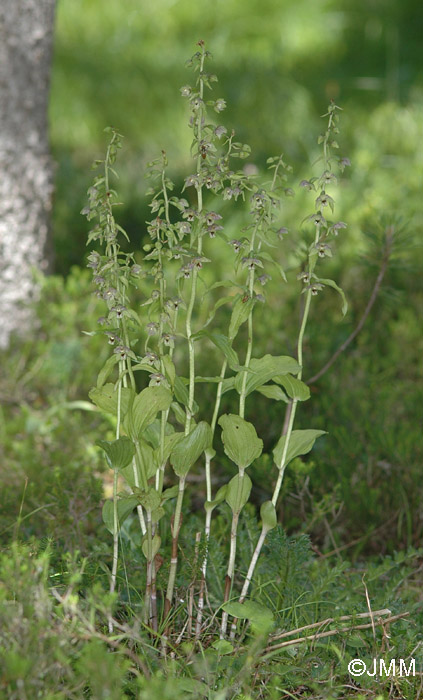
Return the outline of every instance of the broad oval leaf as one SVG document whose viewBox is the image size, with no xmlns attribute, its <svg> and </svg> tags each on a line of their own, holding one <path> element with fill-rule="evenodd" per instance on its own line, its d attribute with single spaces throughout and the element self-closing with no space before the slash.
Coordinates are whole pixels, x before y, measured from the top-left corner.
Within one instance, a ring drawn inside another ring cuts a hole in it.
<svg viewBox="0 0 423 700">
<path fill-rule="evenodd" d="M 267 384 L 256 388 L 256 390 L 267 398 L 269 398 L 278 401 L 282 401 L 289 404 L 289 398 L 281 388 L 275 384 Z"/>
<path fill-rule="evenodd" d="M 277 523 L 277 518 L 276 509 L 272 501 L 266 501 L 261 505 L 260 512 L 260 518 L 261 516 L 263 530 L 267 533 L 272 529 L 276 527 Z"/>
<path fill-rule="evenodd" d="M 151 546 L 150 557 L 149 556 L 149 546 L 147 535 L 144 536 L 142 543 L 142 551 L 147 560 L 152 561 L 159 550 L 161 545 L 161 540 L 160 536 L 156 533 L 153 537 L 151 542 Z"/>
<path fill-rule="evenodd" d="M 222 438 L 225 453 L 239 468 L 244 469 L 248 467 L 256 458 L 260 456 L 263 448 L 263 441 L 257 437 L 256 431 L 253 425 L 237 415 L 233 414 L 224 414 L 219 419 L 219 424 L 222 428 Z"/>
<path fill-rule="evenodd" d="M 170 435 L 165 436 L 163 448 L 163 452 L 161 455 L 161 449 L 160 445 L 156 448 L 155 452 L 157 463 L 159 463 L 162 456 L 162 464 L 166 463 L 172 451 L 177 443 L 181 441 L 184 437 L 184 432 L 175 432 Z"/>
<path fill-rule="evenodd" d="M 234 648 L 232 644 L 228 641 L 223 639 L 218 639 L 220 640 L 217 640 L 210 646 L 217 651 L 219 655 L 224 655 L 231 654 L 234 650 Z"/>
<path fill-rule="evenodd" d="M 310 452 L 317 438 L 327 433 L 326 431 L 309 429 L 304 430 L 293 430 L 291 434 L 284 463 L 282 465 L 282 459 L 286 440 L 286 436 L 281 437 L 273 451 L 274 459 L 276 465 L 280 469 L 287 465 L 291 460 L 298 456 L 306 454 Z"/>
<path fill-rule="evenodd" d="M 146 388 L 137 395 L 135 397 L 129 409 L 125 424 L 128 433 L 133 440 L 137 440 L 141 434 L 154 420 L 158 412 L 168 410 L 172 401 L 172 395 L 170 391 L 164 387 L 160 386 L 155 386 Z"/>
<path fill-rule="evenodd" d="M 101 389 L 95 388 L 91 389 L 89 393 L 89 397 L 93 403 L 97 405 L 100 410 L 117 416 L 118 402 L 118 390 L 112 382 L 104 385 Z M 121 387 L 121 417 L 123 418 L 126 414 L 134 394 L 133 390 L 128 387 Z"/>
<path fill-rule="evenodd" d="M 103 449 L 106 454 L 107 460 L 110 467 L 116 469 L 122 469 L 130 463 L 135 452 L 135 448 L 133 443 L 128 437 L 124 436 L 112 442 L 100 440 L 95 443 Z"/>
<path fill-rule="evenodd" d="M 296 374 L 301 370 L 300 366 L 296 360 L 289 356 L 273 356 L 268 354 L 263 357 L 258 359 L 251 359 L 248 369 L 243 371 L 238 373 L 235 379 L 235 389 L 241 394 L 242 388 L 244 371 L 248 373 L 246 384 L 246 395 L 249 395 L 254 390 L 272 380 L 279 375 L 284 375 L 289 373 Z"/>
<path fill-rule="evenodd" d="M 114 355 L 110 356 L 99 373 L 97 379 L 97 388 L 100 390 L 110 375 L 114 367 L 119 361 L 119 356 L 116 354 L 112 354 Z"/>
<path fill-rule="evenodd" d="M 205 336 L 211 340 L 217 348 L 221 350 L 227 361 L 230 368 L 236 371 L 240 370 L 240 365 L 238 356 L 236 352 L 232 347 L 232 343 L 227 336 L 218 333 L 205 331 L 204 330 L 197 333 L 195 337 L 201 337 Z"/>
<path fill-rule="evenodd" d="M 260 635 L 267 635 L 273 626 L 274 622 L 274 617 L 272 612 L 266 607 L 254 602 L 253 601 L 248 600 L 243 603 L 235 602 L 229 602 L 223 605 L 223 609 L 230 615 L 236 618 L 246 619 L 250 620 L 252 629 L 256 633 Z"/>
<path fill-rule="evenodd" d="M 182 438 L 174 447 L 170 455 L 170 462 L 176 474 L 181 478 L 185 477 L 189 470 L 204 451 L 211 445 L 212 439 L 212 433 L 209 424 L 202 420 L 190 433 Z"/>
<path fill-rule="evenodd" d="M 206 511 L 213 511 L 215 507 L 224 501 L 225 499 L 228 486 L 227 484 L 224 484 L 217 492 L 214 500 L 210 501 L 206 501 L 204 505 Z"/>
<path fill-rule="evenodd" d="M 239 514 L 247 502 L 248 501 L 252 486 L 251 480 L 247 474 L 243 472 L 244 473 L 239 473 L 231 479 L 227 486 L 227 490 L 225 495 L 225 499 L 234 514 Z"/>
<path fill-rule="evenodd" d="M 176 375 L 176 371 L 174 363 L 169 355 L 164 355 L 162 358 L 163 363 L 166 377 L 173 389 L 175 381 Z"/>
<path fill-rule="evenodd" d="M 247 600 L 242 603 L 235 601 L 229 601 L 222 606 L 223 610 L 230 615 L 239 619 L 248 619 L 255 622 L 267 619 L 272 624 L 274 619 L 273 614 L 267 607 L 250 600 Z"/>
<path fill-rule="evenodd" d="M 138 451 L 139 457 L 141 462 L 140 467 L 145 477 L 146 481 L 155 475 L 159 465 L 157 460 L 155 451 L 152 448 L 143 438 L 140 438 L 138 442 Z"/>
<path fill-rule="evenodd" d="M 118 521 L 118 529 L 138 504 L 138 500 L 136 496 L 131 495 L 120 498 L 117 503 Z M 114 534 L 114 509 L 112 500 L 106 500 L 103 506 L 102 513 L 103 521 L 106 527 L 111 534 Z"/>
<path fill-rule="evenodd" d="M 308 386 L 298 378 L 294 377 L 290 374 L 287 374 L 276 377 L 274 377 L 274 381 L 283 386 L 287 393 L 289 397 L 295 400 L 300 401 L 304 401 L 310 399 L 310 390 Z"/>
<path fill-rule="evenodd" d="M 245 301 L 243 301 L 244 297 L 238 295 L 233 307 L 229 328 L 228 334 L 230 342 L 232 342 L 236 336 L 240 327 L 247 319 L 254 305 L 255 299 L 249 298 Z"/>
<path fill-rule="evenodd" d="M 159 508 L 161 500 L 160 494 L 152 487 L 145 490 L 138 489 L 136 493 L 137 498 L 139 503 L 144 507 L 147 512 L 149 511 L 151 512 Z"/>
<path fill-rule="evenodd" d="M 189 403 L 189 393 L 184 381 L 181 377 L 177 376 L 175 377 L 174 388 L 175 396 L 178 402 L 182 404 L 188 409 Z M 192 410 L 193 414 L 197 413 L 199 409 L 198 405 L 194 400 Z"/>
<path fill-rule="evenodd" d="M 347 313 L 348 307 L 348 303 L 344 292 L 333 280 L 329 279 L 319 279 L 315 280 L 320 284 L 324 284 L 325 286 L 329 286 L 334 289 L 340 294 L 342 301 L 342 313 L 344 317 Z"/>
</svg>

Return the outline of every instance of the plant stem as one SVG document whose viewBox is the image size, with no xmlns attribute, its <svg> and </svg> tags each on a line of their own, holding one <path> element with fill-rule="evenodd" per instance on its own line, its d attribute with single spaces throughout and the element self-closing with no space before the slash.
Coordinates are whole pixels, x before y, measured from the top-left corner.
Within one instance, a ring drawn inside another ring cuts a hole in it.
<svg viewBox="0 0 423 700">
<path fill-rule="evenodd" d="M 113 493 L 113 547 L 112 570 L 110 584 L 110 593 L 114 593 L 116 586 L 118 559 L 119 548 L 118 533 L 119 529 L 117 500 L 118 486 L 118 469 L 114 468 Z M 120 433 L 121 409 L 121 398 L 122 382 L 119 380 L 118 387 L 117 415 L 116 436 L 118 440 Z M 109 632 L 113 633 L 113 623 L 110 617 L 109 620 Z M 120 369 L 122 369 L 123 362 L 119 361 Z"/>
<path fill-rule="evenodd" d="M 291 405 L 288 425 L 286 434 L 284 447 L 280 463 L 278 466 L 278 477 L 272 497 L 272 503 L 276 507 L 283 480 L 286 464 L 286 460 L 296 412 L 298 401 L 294 399 Z M 242 603 L 247 595 L 259 556 L 266 537 L 267 531 L 263 528 L 256 545 L 243 586 L 239 600 Z M 301 324 L 298 338 L 297 353 L 298 361 L 300 368 L 297 376 L 299 380 L 302 378 L 303 346 L 304 335 L 309 313 L 311 301 L 311 290 L 306 291 L 306 300 Z M 315 267 L 309 256 L 309 264 L 310 268 Z M 317 229 L 316 236 L 316 240 L 318 240 L 319 232 Z"/>
<path fill-rule="evenodd" d="M 179 489 L 173 522 L 171 527 L 172 535 L 172 547 L 170 569 L 167 589 L 164 610 L 164 616 L 167 617 L 170 611 L 172 603 L 173 593 L 176 575 L 178 560 L 178 539 L 182 516 L 182 506 L 185 484 L 185 478 L 180 476 L 179 483 Z M 167 635 L 167 630 L 164 634 Z"/>
</svg>

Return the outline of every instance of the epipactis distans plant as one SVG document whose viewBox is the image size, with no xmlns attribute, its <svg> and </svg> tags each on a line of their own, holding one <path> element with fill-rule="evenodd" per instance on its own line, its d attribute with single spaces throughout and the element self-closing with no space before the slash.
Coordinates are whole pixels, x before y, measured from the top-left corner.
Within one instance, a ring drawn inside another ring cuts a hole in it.
<svg viewBox="0 0 423 700">
<path fill-rule="evenodd" d="M 305 299 L 297 342 L 297 358 L 285 355 L 253 357 L 255 306 L 265 301 L 264 290 L 270 265 L 279 268 L 282 286 L 285 275 L 277 262 L 278 248 L 287 230 L 277 225 L 281 198 L 293 191 L 286 187 L 287 169 L 282 156 L 268 159 L 272 179 L 264 184 L 232 164 L 251 155 L 249 146 L 238 142 L 217 118 L 226 106 L 224 99 L 207 99 L 207 92 L 218 78 L 205 70 L 211 55 L 200 40 L 199 49 L 187 64 L 197 73 L 194 86 L 186 85 L 180 89 L 189 106 L 194 168 L 183 185 L 190 198 L 173 194 L 174 186 L 167 174 L 168 163 L 165 152 L 149 165 L 152 220 L 147 224 L 151 243 L 145 246 L 142 266 L 119 246 L 120 235 L 128 238 L 113 216 L 118 196 L 109 183 L 121 139 L 119 132 L 109 128 L 110 140 L 104 160 L 94 163 L 103 171 L 94 180 L 84 214 L 95 223 L 87 242 L 96 241 L 101 252 L 91 252 L 88 258 L 99 297 L 104 300 L 108 313 L 98 321 L 113 350 L 89 395 L 100 410 L 115 417 L 115 441 L 98 441 L 114 474 L 113 498 L 104 503 L 103 521 L 113 536 L 113 559 L 109 590 L 116 589 L 119 549 L 119 531 L 126 518 L 136 509 L 142 534 L 142 551 L 146 560 L 144 623 L 166 643 L 170 634 L 201 639 L 207 586 L 208 545 L 214 508 L 226 501 L 232 513 L 230 544 L 223 598 L 219 610 L 211 611 L 220 622 L 220 638 L 227 637 L 229 616 L 233 618 L 229 636 L 235 638 L 238 617 L 262 624 L 267 630 L 272 621 L 269 611 L 246 599 L 266 536 L 277 525 L 277 505 L 286 466 L 294 458 L 308 453 L 323 430 L 293 430 L 298 403 L 311 396 L 303 380 L 303 341 L 313 296 L 329 285 L 341 294 L 343 314 L 347 311 L 344 294 L 332 279 L 321 278 L 317 273 L 319 260 L 332 255 L 331 241 L 347 224 L 329 219 L 335 203 L 328 191 L 349 161 L 335 156 L 339 108 L 332 102 L 324 116 L 328 123 L 318 142 L 322 145 L 321 174 L 299 183 L 314 196 L 314 211 L 302 221 L 307 242 L 305 259 L 298 275 Z M 246 401 L 256 390 L 271 400 L 286 402 L 288 411 L 280 438 L 274 448 L 275 482 L 272 498 L 260 506 L 261 529 L 241 591 L 234 588 L 237 554 L 237 535 L 241 511 L 249 500 L 252 484 L 247 469 L 261 454 L 264 446 L 253 424 L 245 419 Z M 174 600 L 184 495 L 189 471 L 202 460 L 205 480 L 204 533 L 197 535 L 197 552 L 201 552 L 201 579 L 195 583 L 196 596 L 182 613 Z M 217 237 L 231 247 L 236 281 L 218 280 L 206 290 L 230 289 L 214 304 L 204 325 L 199 326 L 197 309 L 205 294 L 200 289 L 203 268 L 213 263 Z M 236 239 L 228 239 L 222 215 L 206 206 L 209 199 L 232 200 L 243 208 L 248 201 L 250 222 Z M 160 527 L 167 501 L 174 503 L 170 524 L 171 552 L 166 590 L 157 591 L 156 574 L 162 560 Z M 212 473 L 216 441 L 220 440 L 236 472 L 231 480 L 212 493 Z M 197 376 L 198 354 L 203 338 L 212 342 L 221 356 L 220 375 L 206 378 Z M 195 385 L 206 380 L 215 388 L 214 407 L 198 406 Z M 228 304 L 232 309 L 226 333 L 211 330 L 210 324 L 222 306 Z M 232 391 L 240 397 L 237 414 L 221 414 L 222 394 Z M 137 286 L 151 283 L 149 295 L 137 309 L 131 308 L 131 286 Z M 238 343 L 238 332 L 245 323 L 247 327 L 246 340 Z M 119 476 L 126 482 L 126 492 L 118 493 Z M 134 377 L 138 373 L 145 387 L 140 392 Z M 188 366 L 188 377 L 180 375 L 180 365 Z"/>
</svg>

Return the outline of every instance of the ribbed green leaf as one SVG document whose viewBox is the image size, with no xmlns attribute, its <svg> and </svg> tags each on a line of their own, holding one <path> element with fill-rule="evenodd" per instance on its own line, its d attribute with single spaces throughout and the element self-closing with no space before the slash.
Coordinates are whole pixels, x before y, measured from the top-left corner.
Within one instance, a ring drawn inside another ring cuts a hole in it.
<svg viewBox="0 0 423 700">
<path fill-rule="evenodd" d="M 248 599 L 247 601 L 240 603 L 236 601 L 229 601 L 222 606 L 225 611 L 230 615 L 236 618 L 250 620 L 253 628 L 259 633 L 265 633 L 269 631 L 273 624 L 274 620 L 273 613 L 268 608 Z"/>
<path fill-rule="evenodd" d="M 168 409 L 172 401 L 172 395 L 170 391 L 164 387 L 160 386 L 146 388 L 137 395 L 135 397 L 129 409 L 125 424 L 126 430 L 133 440 L 137 440 L 145 428 L 147 428 L 154 420 L 158 412 Z"/>
<path fill-rule="evenodd" d="M 210 501 L 206 501 L 204 506 L 206 511 L 213 511 L 216 506 L 217 506 L 225 500 L 227 489 L 228 484 L 224 484 L 217 492 L 214 500 Z"/>
<path fill-rule="evenodd" d="M 295 359 L 289 356 L 273 356 L 268 354 L 263 357 L 258 359 L 251 359 L 249 365 L 246 386 L 246 396 L 259 387 L 262 386 L 279 375 L 284 375 L 289 373 L 296 374 L 300 371 L 300 367 Z M 243 377 L 244 372 L 239 372 L 235 379 L 235 387 L 239 394 L 242 390 Z"/>
<path fill-rule="evenodd" d="M 164 355 L 162 359 L 164 367 L 166 377 L 168 380 L 172 388 L 173 388 L 175 381 L 176 375 L 176 371 L 175 366 L 172 360 L 169 355 Z"/>
<path fill-rule="evenodd" d="M 286 436 L 281 437 L 273 451 L 274 461 L 278 468 L 285 466 L 293 459 L 298 456 L 306 454 L 310 452 L 317 438 L 326 433 L 326 431 L 309 429 L 304 430 L 296 430 L 292 431 L 289 443 L 284 465 L 281 464 L 283 452 L 285 446 Z"/>
<path fill-rule="evenodd" d="M 286 402 L 284 403 L 289 403 L 289 398 L 281 388 L 281 387 L 274 384 L 267 384 L 256 388 L 256 392 L 257 391 L 266 397 L 274 400 L 281 401 Z"/>
<path fill-rule="evenodd" d="M 187 435 L 182 438 L 174 447 L 170 455 L 170 462 L 176 474 L 180 477 L 185 477 L 189 470 L 204 451 L 211 445 L 212 439 L 211 429 L 208 423 L 202 421 Z"/>
<path fill-rule="evenodd" d="M 137 505 L 139 500 L 134 496 L 126 496 L 120 498 L 117 503 L 118 521 L 118 530 L 123 523 Z M 113 500 L 106 500 L 103 506 L 102 515 L 104 524 L 112 535 L 114 531 L 114 515 Z"/>
<path fill-rule="evenodd" d="M 176 432 L 169 435 L 168 434 L 165 438 L 163 450 L 163 464 L 167 461 L 172 451 L 175 446 L 184 436 L 184 432 Z M 161 450 L 160 445 L 155 451 L 156 459 L 157 463 L 159 463 L 161 455 Z"/>
<path fill-rule="evenodd" d="M 117 415 L 118 399 L 118 390 L 112 382 L 104 385 L 101 389 L 95 388 L 91 389 L 89 393 L 90 400 L 97 405 L 100 410 L 113 415 Z M 123 418 L 127 412 L 130 403 L 134 395 L 134 393 L 132 389 L 128 387 L 121 387 L 121 417 Z"/>
<path fill-rule="evenodd" d="M 231 479 L 227 486 L 227 490 L 225 495 L 225 499 L 233 513 L 239 513 L 248 501 L 252 486 L 251 478 L 245 473 L 239 473 Z"/>
<path fill-rule="evenodd" d="M 115 365 L 119 362 L 119 358 L 117 354 L 112 354 L 114 355 L 110 356 L 100 371 L 98 375 L 97 382 L 97 389 L 101 389 L 104 384 L 111 373 Z"/>
<path fill-rule="evenodd" d="M 138 448 L 140 456 L 141 464 L 141 468 L 147 480 L 154 476 L 159 466 L 155 451 L 153 449 L 142 437 L 138 440 L 139 446 Z"/>
<path fill-rule="evenodd" d="M 244 469 L 248 467 L 261 454 L 263 447 L 263 441 L 258 438 L 254 426 L 237 415 L 233 414 L 224 414 L 219 419 L 219 424 L 222 428 L 222 439 L 224 446 L 225 453 L 239 468 Z"/>
<path fill-rule="evenodd" d="M 106 454 L 108 463 L 111 468 L 120 469 L 124 468 L 130 463 L 135 452 L 135 448 L 133 443 L 129 438 L 124 436 L 114 441 L 106 441 L 100 440 L 95 443 L 102 448 Z"/>
<path fill-rule="evenodd" d="M 346 299 L 344 291 L 331 279 L 318 279 L 317 282 L 324 285 L 329 286 L 337 291 L 340 295 L 342 299 L 342 313 L 345 317 L 348 307 L 348 303 Z"/>
<path fill-rule="evenodd" d="M 175 396 L 178 402 L 183 404 L 187 409 L 189 405 L 189 393 L 187 388 L 182 378 L 178 376 L 175 377 L 174 388 Z M 193 402 L 192 413 L 194 414 L 198 412 L 198 405 L 195 401 Z"/>
<path fill-rule="evenodd" d="M 255 299 L 249 298 L 243 301 L 244 297 L 237 295 L 237 298 L 234 304 L 231 317 L 228 334 L 230 342 L 232 342 L 236 336 L 240 327 L 248 318 L 250 312 L 254 305 Z"/>
<path fill-rule="evenodd" d="M 139 503 L 144 507 L 146 511 L 153 511 L 157 509 L 160 505 L 161 499 L 159 494 L 153 487 L 149 487 L 147 490 L 143 490 L 139 489 L 136 494 Z"/>
<path fill-rule="evenodd" d="M 202 337 L 204 336 L 210 339 L 214 344 L 222 352 L 226 359 L 230 368 L 236 371 L 240 369 L 239 359 L 237 354 L 233 348 L 231 342 L 227 336 L 213 332 L 203 331 L 197 332 L 196 337 Z"/>
<path fill-rule="evenodd" d="M 310 390 L 308 386 L 303 382 L 290 374 L 287 374 L 276 377 L 274 377 L 274 381 L 283 386 L 287 393 L 290 398 L 300 401 L 304 401 L 310 399 Z"/>
<path fill-rule="evenodd" d="M 156 533 L 152 539 L 151 546 L 150 561 L 152 561 L 159 550 L 161 545 L 161 540 L 160 536 Z M 144 535 L 142 542 L 142 551 L 147 560 L 149 559 L 148 552 L 148 542 L 147 535 Z"/>
<path fill-rule="evenodd" d="M 266 501 L 261 505 L 260 512 L 260 518 L 261 516 L 263 530 L 267 532 L 276 527 L 277 523 L 277 516 L 275 507 L 272 501 Z"/>
</svg>

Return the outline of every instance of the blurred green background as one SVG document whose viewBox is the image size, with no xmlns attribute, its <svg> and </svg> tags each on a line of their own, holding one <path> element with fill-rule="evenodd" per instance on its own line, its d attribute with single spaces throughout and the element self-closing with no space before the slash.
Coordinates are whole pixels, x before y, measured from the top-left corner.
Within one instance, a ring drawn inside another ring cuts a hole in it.
<svg viewBox="0 0 423 700">
<path fill-rule="evenodd" d="M 314 374 L 356 326 L 368 302 L 380 262 L 385 227 L 394 225 L 397 243 L 379 295 L 362 333 L 326 376 L 312 386 L 312 400 L 300 408 L 298 426 L 328 429 L 329 435 L 314 452 L 287 475 L 280 514 L 287 531 L 306 531 L 323 550 L 345 547 L 347 556 L 386 552 L 420 543 L 423 531 L 422 438 L 422 254 L 423 212 L 421 202 L 423 175 L 423 7 L 417 0 L 242 0 L 154 0 L 58 0 L 49 118 L 52 149 L 56 165 L 53 228 L 56 274 L 43 281 L 38 330 L 26 344 L 14 339 L 10 353 L 3 358 L 0 390 L 4 401 L 0 418 L 4 527 L 14 527 L 26 475 L 29 479 L 23 505 L 26 533 L 65 539 L 68 546 L 88 550 L 90 536 L 99 537 L 102 462 L 93 443 L 109 429 L 99 414 L 84 410 L 74 401 L 84 401 L 109 350 L 100 337 L 88 338 L 81 331 L 92 329 L 103 309 L 94 297 L 85 264 L 87 223 L 79 213 L 85 204 L 93 159 L 102 156 L 106 142 L 105 127 L 112 124 L 126 137 L 118 163 L 120 207 L 119 222 L 128 231 L 133 247 L 139 250 L 145 240 L 149 211 L 145 197 L 145 164 L 166 149 L 170 162 L 170 174 L 179 189 L 191 168 L 187 107 L 178 89 L 193 78 L 184 65 L 202 38 L 214 56 L 213 69 L 220 79 L 213 94 L 228 101 L 222 122 L 253 148 L 249 161 L 263 171 L 267 157 L 283 152 L 294 170 L 292 187 L 309 175 L 318 152 L 316 142 L 330 97 L 342 107 L 340 154 L 349 157 L 352 165 L 335 194 L 337 216 L 349 223 L 337 246 L 337 256 L 327 264 L 328 274 L 344 286 L 351 307 L 342 321 L 336 294 L 319 295 L 306 338 L 307 377 Z M 287 287 L 269 286 L 269 313 L 257 316 L 255 355 L 292 353 L 298 325 L 298 287 L 293 270 Z M 280 407 L 261 397 L 249 409 L 268 450 L 273 446 L 281 422 Z M 302 193 L 286 201 L 283 216 L 294 244 L 311 203 Z M 253 471 L 258 504 L 271 492 L 270 465 L 263 461 Z"/>
</svg>

